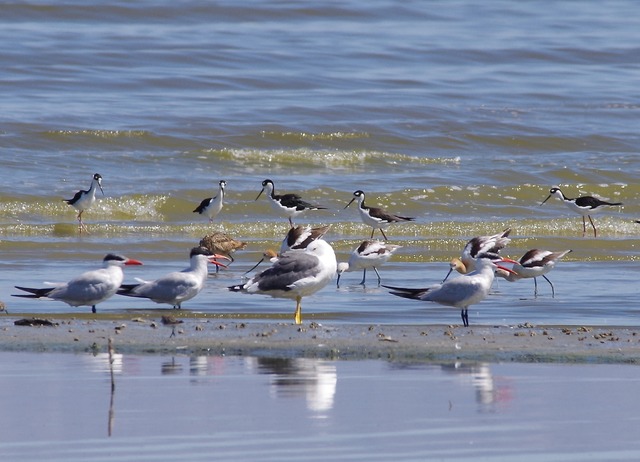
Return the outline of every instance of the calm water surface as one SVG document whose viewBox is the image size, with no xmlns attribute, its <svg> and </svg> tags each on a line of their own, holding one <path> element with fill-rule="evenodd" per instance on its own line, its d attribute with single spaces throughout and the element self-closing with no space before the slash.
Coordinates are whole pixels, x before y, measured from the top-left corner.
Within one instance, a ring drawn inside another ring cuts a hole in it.
<svg viewBox="0 0 640 462">
<path fill-rule="evenodd" d="M 0 444 L 2 460 L 102 461 L 135 460 L 236 460 L 292 461 L 337 460 L 552 460 L 573 461 L 596 460 L 637 460 L 640 455 L 637 433 L 639 406 L 635 396 L 639 380 L 636 366 L 499 364 L 404 364 L 375 361 L 341 361 L 240 357 L 115 355 L 115 391 L 111 396 L 107 356 L 60 354 L 0 353 L 0 379 L 3 383 Z"/>
<path fill-rule="evenodd" d="M 186 265 L 189 248 L 211 230 L 221 230 L 249 243 L 235 263 L 185 308 L 226 312 L 292 312 L 288 303 L 226 293 L 225 286 L 236 283 L 267 247 L 275 246 L 288 228 L 285 219 L 276 216 L 264 198 L 255 201 L 262 179 L 273 178 L 277 192 L 294 192 L 329 209 L 303 216 L 298 223 L 333 224 L 329 237 L 341 260 L 369 233 L 353 207 L 343 210 L 357 188 L 367 192 L 367 201 L 416 218 L 415 223 L 388 228 L 389 238 L 404 247 L 382 271 L 386 283 L 407 282 L 423 285 L 441 281 L 449 261 L 471 237 L 512 227 L 514 240 L 507 253 L 515 259 L 531 248 L 574 249 L 550 276 L 556 286 L 557 299 L 549 299 L 547 282 L 542 281 L 542 297 L 532 301 L 532 283 L 500 284 L 495 297 L 481 305 L 473 318 L 488 323 L 508 322 L 637 324 L 637 263 L 640 258 L 640 232 L 639 139 L 640 18 L 635 1 L 591 2 L 393 2 L 388 0 L 327 2 L 172 2 L 164 0 L 87 2 L 0 2 L 0 41 L 9 45 L 0 50 L 2 106 L 0 121 L 0 298 L 15 312 L 70 311 L 63 303 L 12 299 L 13 285 L 39 286 L 45 281 L 64 281 L 96 265 L 112 250 L 144 261 L 146 265 L 128 272 L 127 278 L 151 279 Z M 332 286 L 305 302 L 307 312 L 342 313 L 346 322 L 451 322 L 455 315 L 403 301 L 390 313 L 388 294 L 374 287 L 358 288 L 360 276 L 352 273 L 338 292 Z M 555 199 L 540 207 L 550 186 L 561 183 L 567 195 L 593 194 L 625 204 L 595 217 L 600 237 L 582 238 L 580 219 Z M 91 234 L 77 236 L 74 210 L 62 201 L 88 185 L 94 172 L 103 174 L 105 195 L 84 215 Z M 220 178 L 228 182 L 226 206 L 213 225 L 192 212 L 202 199 L 212 195 Z M 155 308 L 144 301 L 113 299 L 99 307 L 106 310 Z"/>
</svg>

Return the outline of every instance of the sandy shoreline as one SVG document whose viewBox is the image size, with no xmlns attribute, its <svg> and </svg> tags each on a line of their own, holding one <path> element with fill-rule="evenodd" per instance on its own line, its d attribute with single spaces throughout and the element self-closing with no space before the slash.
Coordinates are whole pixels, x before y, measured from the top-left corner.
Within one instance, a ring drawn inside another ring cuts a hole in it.
<svg viewBox="0 0 640 462">
<path fill-rule="evenodd" d="M 183 322 L 174 327 L 162 325 L 160 318 L 168 312 L 152 312 L 113 315 L 77 315 L 43 314 L 36 317 L 52 322 L 54 326 L 18 326 L 15 321 L 34 318 L 33 314 L 6 314 L 0 317 L 0 351 L 58 352 L 104 352 L 111 337 L 118 352 L 133 354 L 189 354 L 304 357 L 336 359 L 379 359 L 418 362 L 441 361 L 490 361 L 543 362 L 640 363 L 640 327 L 559 326 L 535 326 L 528 324 L 516 326 L 488 326 L 402 325 L 344 324 L 310 319 L 299 327 L 286 320 L 227 319 L 192 313 L 181 313 L 177 319 Z"/>
</svg>

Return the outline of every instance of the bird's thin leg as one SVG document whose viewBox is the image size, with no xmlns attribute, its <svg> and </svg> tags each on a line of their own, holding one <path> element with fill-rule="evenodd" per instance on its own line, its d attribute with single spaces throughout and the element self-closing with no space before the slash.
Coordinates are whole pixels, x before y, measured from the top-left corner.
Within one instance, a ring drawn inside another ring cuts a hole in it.
<svg viewBox="0 0 640 462">
<path fill-rule="evenodd" d="M 589 220 L 593 228 L 594 232 L 594 238 L 598 237 L 597 236 L 597 233 L 596 228 L 592 219 L 590 215 L 588 215 Z"/>
<path fill-rule="evenodd" d="M 301 303 L 301 297 L 297 297 L 296 300 L 296 308 L 295 312 L 294 317 L 295 324 L 299 325 L 302 324 Z"/>
<path fill-rule="evenodd" d="M 172 326 L 172 330 L 171 334 L 169 338 L 171 338 L 175 336 L 176 335 L 175 332 L 175 326 Z"/>
<path fill-rule="evenodd" d="M 82 215 L 83 211 L 80 211 L 77 217 L 78 223 L 79 223 L 78 226 L 79 233 L 81 234 L 83 230 L 88 233 L 88 231 L 82 220 Z"/>
<path fill-rule="evenodd" d="M 96 313 L 97 311 L 96 309 L 96 305 L 93 305 L 92 308 L 92 313 Z"/>
<path fill-rule="evenodd" d="M 374 233 L 376 228 L 372 228 L 372 232 L 370 238 L 371 239 L 373 239 Z"/>
<path fill-rule="evenodd" d="M 360 285 L 365 285 L 366 275 L 366 269 L 367 268 L 363 269 L 363 277 L 361 283 L 360 281 Z"/>
<path fill-rule="evenodd" d="M 551 281 L 544 275 L 543 276 L 543 277 L 550 285 L 552 289 L 552 298 L 556 297 L 555 296 L 555 292 L 554 287 Z"/>
<path fill-rule="evenodd" d="M 463 326 L 466 327 L 470 326 L 469 325 L 468 318 L 468 312 L 466 308 L 463 308 L 461 311 L 461 317 L 463 322 Z"/>
<path fill-rule="evenodd" d="M 583 226 L 583 233 L 582 237 L 584 237 L 586 233 L 586 221 L 584 216 L 582 216 Z"/>
<path fill-rule="evenodd" d="M 533 280 L 534 278 L 534 297 L 538 298 L 537 297 L 537 278 L 534 277 Z"/>
<path fill-rule="evenodd" d="M 383 236 L 385 241 L 388 241 L 388 239 L 384 232 L 382 228 L 380 228 L 380 230 Z"/>
<path fill-rule="evenodd" d="M 382 284 L 381 283 L 381 278 L 378 271 L 376 267 L 373 267 L 374 270 L 377 276 L 378 280 L 378 285 Z"/>
</svg>

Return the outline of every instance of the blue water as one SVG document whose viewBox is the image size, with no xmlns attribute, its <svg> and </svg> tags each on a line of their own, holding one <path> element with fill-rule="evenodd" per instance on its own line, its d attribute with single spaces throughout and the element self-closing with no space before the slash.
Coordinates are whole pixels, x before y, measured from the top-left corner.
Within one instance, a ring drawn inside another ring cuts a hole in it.
<svg viewBox="0 0 640 462">
<path fill-rule="evenodd" d="M 332 224 L 328 237 L 341 261 L 369 234 L 353 207 L 343 210 L 356 188 L 366 191 L 368 202 L 417 219 L 388 229 L 387 236 L 404 247 L 380 271 L 384 283 L 419 287 L 440 281 L 468 238 L 514 229 L 506 255 L 516 259 L 532 248 L 573 251 L 549 274 L 557 294 L 541 279 L 535 299 L 532 280 L 496 283 L 489 298 L 469 310 L 470 324 L 638 325 L 639 204 L 640 18 L 636 1 L 580 2 L 528 1 L 241 1 L 66 1 L 0 2 L 0 299 L 10 313 L 34 315 L 87 312 L 55 301 L 14 299 L 14 285 L 39 287 L 46 281 L 65 281 L 98 265 L 106 253 L 116 252 L 144 261 L 144 266 L 126 269 L 126 280 L 151 279 L 186 266 L 189 249 L 210 231 L 224 231 L 248 244 L 228 270 L 211 276 L 203 293 L 183 306 L 185 310 L 259 319 L 276 314 L 293 315 L 293 302 L 227 292 L 269 247 L 277 248 L 289 224 L 257 196 L 264 178 L 273 178 L 278 192 L 294 192 L 329 209 L 301 217 L 299 224 Z M 111 397 L 104 356 L 2 353 L 0 360 L 0 459 L 5 460 L 302 460 L 637 460 L 637 374 L 634 366 L 471 364 L 405 365 L 381 362 L 337 362 L 299 359 L 117 356 L 115 394 Z M 358 273 L 347 273 L 339 289 L 332 284 L 303 301 L 304 322 L 390 324 L 459 323 L 458 310 L 395 298 L 371 282 L 362 289 Z M 594 216 L 599 238 L 582 237 L 581 220 L 556 199 L 539 206 L 555 184 L 571 197 L 588 194 L 625 204 Z M 105 195 L 83 215 L 89 232 L 78 235 L 75 211 L 62 201 L 88 185 L 94 172 L 103 175 Z M 203 198 L 213 195 L 221 178 L 228 182 L 226 205 L 214 224 L 191 212 Z M 98 312 L 131 313 L 158 308 L 154 303 L 115 297 L 98 306 Z"/>
<path fill-rule="evenodd" d="M 114 368 L 115 391 L 111 393 L 108 357 L 104 355 L 1 353 L 0 379 L 3 383 L 0 446 L 2 460 L 31 461 L 46 459 L 51 461 L 190 460 L 278 461 L 301 460 L 506 460 L 532 461 L 637 460 L 640 449 L 637 439 L 637 369 L 631 365 L 553 365 L 468 363 L 408 364 L 378 361 L 334 361 L 310 359 L 195 356 L 159 356 L 115 355 Z"/>
</svg>

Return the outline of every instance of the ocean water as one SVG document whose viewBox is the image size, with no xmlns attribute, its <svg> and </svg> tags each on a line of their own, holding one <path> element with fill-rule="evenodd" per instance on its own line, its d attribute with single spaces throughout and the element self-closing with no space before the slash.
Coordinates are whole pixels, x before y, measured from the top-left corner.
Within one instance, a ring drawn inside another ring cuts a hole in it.
<svg viewBox="0 0 640 462">
<path fill-rule="evenodd" d="M 276 247 L 289 226 L 258 193 L 265 178 L 273 178 L 277 192 L 294 192 L 328 209 L 309 213 L 296 221 L 300 224 L 332 224 L 329 239 L 341 260 L 369 234 L 354 206 L 344 209 L 356 188 L 367 192 L 367 202 L 417 219 L 386 230 L 391 242 L 404 246 L 380 271 L 385 283 L 422 286 L 440 281 L 468 238 L 512 228 L 513 241 L 505 253 L 515 259 L 529 249 L 574 250 L 549 274 L 557 293 L 553 300 L 546 280 L 539 281 L 540 296 L 533 298 L 533 282 L 498 283 L 492 296 L 471 311 L 471 323 L 543 323 L 637 325 L 637 282 L 640 240 L 639 131 L 640 24 L 636 2 L 467 1 L 399 2 L 219 1 L 0 2 L 0 53 L 2 108 L 0 120 L 0 296 L 10 312 L 39 313 L 84 310 L 56 302 L 12 298 L 13 285 L 39 286 L 46 281 L 64 281 L 99 264 L 106 252 L 117 252 L 143 261 L 145 266 L 127 269 L 127 280 L 152 278 L 186 266 L 189 249 L 210 231 L 223 231 L 249 244 L 228 269 L 211 278 L 206 290 L 184 308 L 227 315 L 293 313 L 291 302 L 226 292 L 226 286 L 236 283 L 268 247 Z M 450 309 L 395 299 L 371 283 L 362 289 L 359 274 L 346 274 L 341 289 L 331 286 L 304 301 L 304 313 L 337 322 L 457 323 L 459 315 Z M 568 197 L 589 194 L 625 204 L 593 217 L 600 235 L 582 237 L 581 218 L 554 199 L 540 206 L 553 185 L 561 185 Z M 103 175 L 104 196 L 83 215 L 90 233 L 78 234 L 74 210 L 61 200 L 88 186 L 95 171 Z M 214 193 L 220 178 L 228 182 L 225 208 L 212 225 L 191 210 Z M 152 309 L 158 306 L 145 301 L 115 298 L 98 306 L 99 311 Z"/>
</svg>

